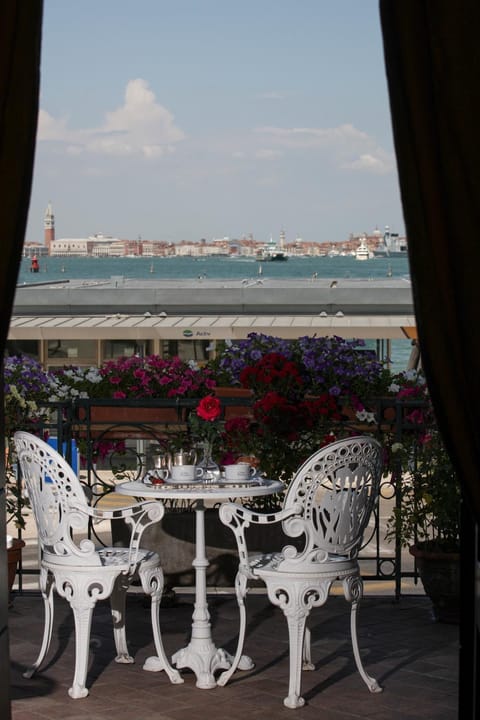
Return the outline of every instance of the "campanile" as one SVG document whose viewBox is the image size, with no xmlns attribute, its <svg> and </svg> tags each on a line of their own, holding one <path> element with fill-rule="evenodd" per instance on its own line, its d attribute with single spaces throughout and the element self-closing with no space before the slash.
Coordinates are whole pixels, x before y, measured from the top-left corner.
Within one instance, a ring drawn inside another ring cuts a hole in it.
<svg viewBox="0 0 480 720">
<path fill-rule="evenodd" d="M 47 248 L 47 254 L 50 255 L 52 242 L 55 240 L 55 227 L 54 216 L 52 208 L 51 202 L 49 202 L 46 209 L 44 217 L 44 243 Z"/>
</svg>

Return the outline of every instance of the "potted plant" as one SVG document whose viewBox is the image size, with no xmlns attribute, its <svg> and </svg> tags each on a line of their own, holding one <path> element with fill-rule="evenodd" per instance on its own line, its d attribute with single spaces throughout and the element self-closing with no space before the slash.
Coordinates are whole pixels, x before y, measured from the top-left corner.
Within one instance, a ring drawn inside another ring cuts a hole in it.
<svg viewBox="0 0 480 720">
<path fill-rule="evenodd" d="M 5 487 L 7 522 L 7 535 L 6 539 L 8 563 L 8 579 L 10 592 L 13 585 L 18 564 L 21 558 L 22 549 L 25 545 L 23 540 L 13 535 L 14 531 L 25 528 L 25 510 L 30 506 L 17 479 L 15 468 L 14 455 L 11 445 L 11 437 L 16 430 L 26 429 L 33 433 L 41 433 L 44 423 L 49 421 L 51 412 L 47 404 L 51 399 L 51 387 L 50 378 L 39 362 L 28 356 L 5 356 L 3 366 L 5 442 L 4 454 L 5 464 Z"/>
<path fill-rule="evenodd" d="M 398 396 L 408 403 L 404 420 L 406 428 L 403 433 L 402 442 L 393 442 L 390 449 L 391 469 L 395 469 L 400 482 L 400 499 L 388 523 L 387 537 L 394 538 L 414 556 L 417 568 L 426 593 L 432 600 L 434 619 L 444 622 L 458 622 L 459 612 L 459 587 L 460 517 L 461 495 L 460 484 L 437 427 L 425 383 L 410 382 L 399 390 Z"/>
</svg>

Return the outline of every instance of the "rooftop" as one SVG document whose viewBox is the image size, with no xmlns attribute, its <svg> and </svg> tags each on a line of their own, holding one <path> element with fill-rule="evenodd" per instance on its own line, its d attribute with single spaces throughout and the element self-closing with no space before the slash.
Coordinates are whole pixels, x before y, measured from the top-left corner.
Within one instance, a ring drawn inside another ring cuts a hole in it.
<svg viewBox="0 0 480 720">
<path fill-rule="evenodd" d="M 361 279 L 347 279 L 333 280 L 329 278 L 275 280 L 258 278 L 238 280 L 211 280 L 201 275 L 197 280 L 158 280 L 130 279 L 123 276 L 114 276 L 103 280 L 73 280 L 50 283 L 31 283 L 17 287 L 13 315 L 70 314 L 114 313 L 120 311 L 129 315 L 148 311 L 153 314 L 164 312 L 171 314 L 218 314 L 220 308 L 222 313 L 239 314 L 317 314 L 323 311 L 331 315 L 341 311 L 346 315 L 413 315 L 413 303 L 411 286 L 409 278 Z"/>
</svg>

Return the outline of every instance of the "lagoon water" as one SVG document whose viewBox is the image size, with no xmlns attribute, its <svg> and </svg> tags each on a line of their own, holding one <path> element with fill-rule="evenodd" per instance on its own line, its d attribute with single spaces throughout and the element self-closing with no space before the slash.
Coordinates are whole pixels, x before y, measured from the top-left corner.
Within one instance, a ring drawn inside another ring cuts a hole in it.
<svg viewBox="0 0 480 720">
<path fill-rule="evenodd" d="M 103 258 L 57 257 L 39 257 L 40 269 L 38 273 L 30 273 L 31 259 L 22 258 L 17 284 L 40 283 L 73 279 L 104 279 L 113 276 L 123 276 L 127 278 L 164 279 L 178 280 L 205 277 L 212 279 L 247 279 L 261 277 L 270 279 L 294 278 L 310 280 L 315 273 L 318 278 L 360 278 L 373 280 L 388 277 L 409 279 L 408 258 L 375 258 L 361 262 L 350 256 L 318 257 L 294 257 L 285 262 L 260 262 L 252 258 L 235 258 L 210 256 L 202 258 L 176 256 L 167 258 L 153 257 Z M 411 343 L 407 340 L 393 340 L 392 345 L 392 369 L 397 372 L 405 368 L 411 351 Z"/>
<path fill-rule="evenodd" d="M 239 279 L 256 277 L 260 274 L 264 277 L 273 279 L 290 278 L 311 278 L 315 272 L 319 277 L 334 278 L 361 278 L 372 279 L 390 276 L 397 278 L 409 276 L 408 260 L 404 258 L 376 258 L 361 262 L 350 256 L 320 257 L 299 257 L 291 258 L 286 262 L 260 262 L 252 258 L 234 258 L 209 256 L 202 258 L 176 256 L 167 258 L 137 257 L 116 258 L 46 257 L 39 257 L 40 269 L 38 273 L 30 273 L 30 258 L 23 258 L 18 279 L 19 284 L 60 280 L 65 280 L 69 278 L 94 279 L 122 275 L 129 278 L 162 279 L 193 279 L 201 275 L 214 279 Z"/>
</svg>

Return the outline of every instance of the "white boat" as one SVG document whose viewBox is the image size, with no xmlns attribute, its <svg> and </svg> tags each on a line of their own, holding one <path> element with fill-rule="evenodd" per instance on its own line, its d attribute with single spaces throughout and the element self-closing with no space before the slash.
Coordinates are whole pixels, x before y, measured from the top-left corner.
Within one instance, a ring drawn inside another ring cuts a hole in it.
<svg viewBox="0 0 480 720">
<path fill-rule="evenodd" d="M 372 255 L 366 243 L 366 239 L 362 238 L 358 247 L 355 252 L 355 256 L 356 260 L 369 260 L 372 256 Z"/>
</svg>

